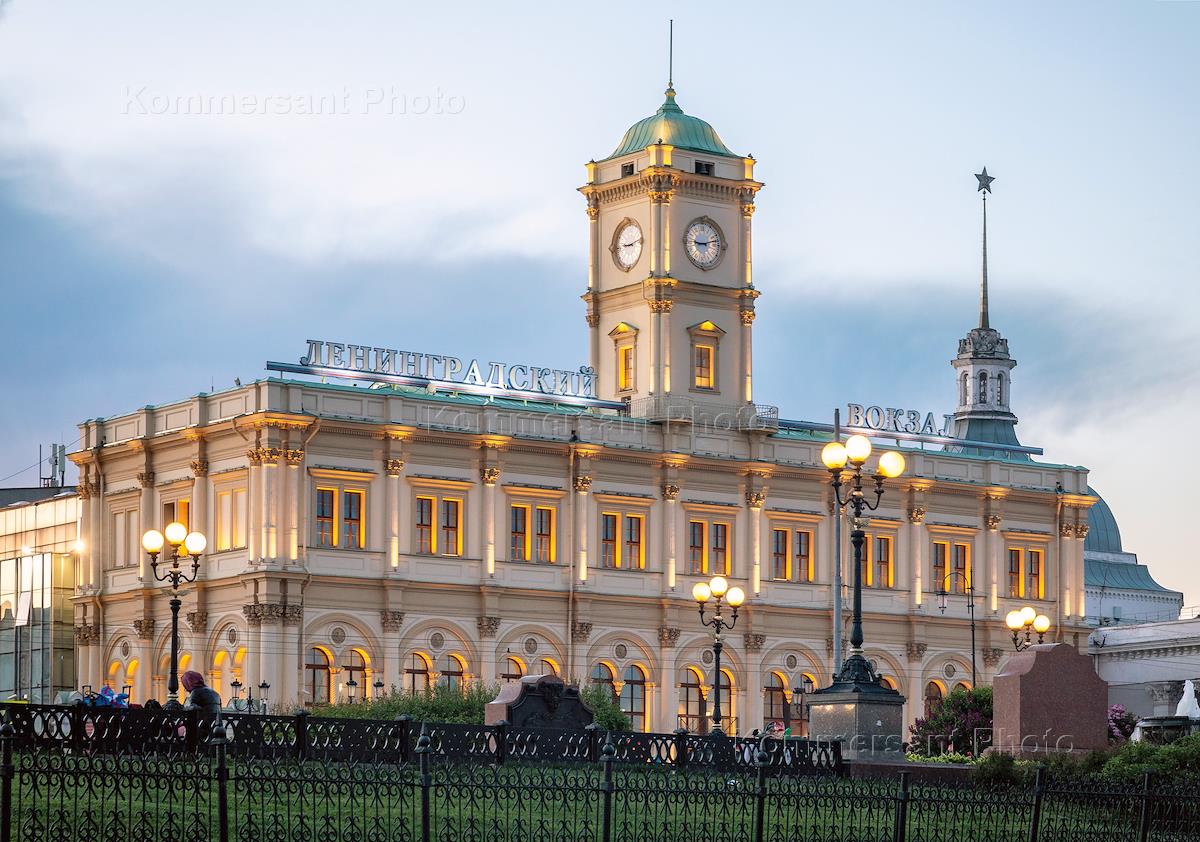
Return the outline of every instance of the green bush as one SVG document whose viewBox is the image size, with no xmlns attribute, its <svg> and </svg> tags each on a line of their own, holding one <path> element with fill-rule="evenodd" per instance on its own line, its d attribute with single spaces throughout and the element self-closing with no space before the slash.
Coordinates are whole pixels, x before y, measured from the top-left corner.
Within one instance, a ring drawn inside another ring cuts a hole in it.
<svg viewBox="0 0 1200 842">
<path fill-rule="evenodd" d="M 1109 757 L 1102 770 L 1103 776 L 1113 780 L 1131 780 L 1140 778 L 1148 771 L 1163 777 L 1175 779 L 1194 779 L 1200 777 L 1200 734 L 1191 734 L 1165 745 L 1155 745 L 1143 742 L 1127 742 Z"/>
<path fill-rule="evenodd" d="M 989 752 L 974 766 L 972 778 L 978 785 L 993 786 L 1012 785 L 1024 782 L 1029 775 L 1025 764 L 1019 764 L 1013 755 L 997 752 Z"/>
<path fill-rule="evenodd" d="M 990 746 L 993 715 L 992 691 L 990 687 L 981 687 L 970 690 L 956 689 L 947 696 L 928 717 L 918 719 L 910 729 L 910 752 L 928 757 L 954 753 L 976 756 Z"/>
<path fill-rule="evenodd" d="M 379 698 L 353 704 L 345 703 L 318 706 L 312 710 L 313 715 L 324 717 L 384 720 L 391 720 L 401 715 L 407 715 L 418 721 L 464 724 L 484 724 L 486 705 L 495 698 L 499 691 L 499 685 L 475 682 L 460 690 L 438 685 L 425 692 L 413 693 L 392 688 L 390 692 Z M 597 686 L 587 686 L 581 692 L 584 702 L 595 712 L 595 720 L 602 728 L 613 730 L 629 730 L 629 719 L 605 689 Z"/>
</svg>

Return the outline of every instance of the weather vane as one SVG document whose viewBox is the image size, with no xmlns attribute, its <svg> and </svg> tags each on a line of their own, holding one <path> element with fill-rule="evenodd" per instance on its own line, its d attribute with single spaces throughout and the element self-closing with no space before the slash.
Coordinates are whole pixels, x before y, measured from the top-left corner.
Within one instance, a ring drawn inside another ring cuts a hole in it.
<svg viewBox="0 0 1200 842">
<path fill-rule="evenodd" d="M 995 180 L 994 178 L 988 175 L 986 167 L 984 167 L 981 173 L 975 175 L 978 181 L 977 192 L 982 191 L 989 194 L 991 191 L 991 182 Z M 986 194 L 984 198 L 986 201 Z"/>
<path fill-rule="evenodd" d="M 977 192 L 982 192 L 983 209 L 982 263 L 979 328 L 984 329 L 990 328 L 989 320 L 988 291 L 987 233 L 986 199 L 988 193 L 992 192 L 991 183 L 996 179 L 988 175 L 986 167 L 982 168 L 982 173 L 974 174 L 978 181 Z"/>
</svg>

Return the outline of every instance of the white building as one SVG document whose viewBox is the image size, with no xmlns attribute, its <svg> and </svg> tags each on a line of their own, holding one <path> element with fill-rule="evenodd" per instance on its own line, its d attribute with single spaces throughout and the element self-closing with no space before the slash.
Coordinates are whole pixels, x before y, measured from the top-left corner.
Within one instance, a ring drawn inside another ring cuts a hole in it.
<svg viewBox="0 0 1200 842">
<path fill-rule="evenodd" d="M 1192 680 L 1194 686 L 1200 686 L 1200 616 L 1187 619 L 1123 626 L 1107 626 L 1093 630 L 1088 641 L 1088 651 L 1094 658 L 1098 674 L 1110 684 L 1109 704 L 1121 704 L 1139 716 L 1173 716 L 1183 695 L 1185 681 Z"/>
</svg>

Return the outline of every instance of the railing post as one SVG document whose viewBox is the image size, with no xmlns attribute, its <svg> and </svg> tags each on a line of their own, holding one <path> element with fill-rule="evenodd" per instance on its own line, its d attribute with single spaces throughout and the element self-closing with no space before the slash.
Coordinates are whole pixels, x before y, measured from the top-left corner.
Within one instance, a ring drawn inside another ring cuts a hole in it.
<svg viewBox="0 0 1200 842">
<path fill-rule="evenodd" d="M 431 804 L 430 791 L 432 784 L 432 778 L 430 770 L 429 754 L 431 750 L 431 741 L 427 731 L 426 723 L 422 722 L 421 732 L 416 744 L 416 752 L 418 757 L 421 793 L 421 842 L 431 842 Z"/>
<path fill-rule="evenodd" d="M 395 719 L 398 725 L 399 731 L 399 759 L 401 763 L 408 762 L 411 758 L 410 745 L 409 747 L 412 717 L 407 714 L 400 714 Z"/>
<path fill-rule="evenodd" d="M 615 758 L 615 747 L 611 738 L 611 730 L 606 735 L 606 739 L 601 752 L 601 760 L 603 767 L 603 782 L 602 795 L 603 799 L 602 816 L 602 842 L 612 842 L 612 817 L 613 795 L 615 788 L 613 772 L 613 766 Z"/>
<path fill-rule="evenodd" d="M 301 762 L 306 761 L 308 752 L 307 723 L 308 711 L 301 709 L 294 715 L 295 747 L 296 759 Z"/>
<path fill-rule="evenodd" d="M 10 721 L 5 721 L 0 728 L 0 842 L 10 842 L 12 835 L 12 783 L 15 776 L 15 768 L 13 762 L 13 742 L 16 731 Z"/>
<path fill-rule="evenodd" d="M 766 794 L 766 770 L 770 759 L 761 742 L 754 755 L 754 761 L 756 769 L 755 813 L 754 824 L 754 842 L 761 842 L 764 838 L 765 802 Z"/>
<path fill-rule="evenodd" d="M 1139 842 L 1145 842 L 1149 839 L 1153 813 L 1151 788 L 1152 778 L 1152 771 L 1145 771 L 1143 779 L 1143 787 L 1138 838 Z"/>
<path fill-rule="evenodd" d="M 602 729 L 597 723 L 593 722 L 583 728 L 587 736 L 587 761 L 592 763 L 600 761 L 600 733 Z"/>
<path fill-rule="evenodd" d="M 216 776 L 218 803 L 217 815 L 218 827 L 218 842 L 228 842 L 229 837 L 228 794 L 228 772 L 226 752 L 226 729 L 219 716 L 212 726 L 208 741 L 214 752 L 216 759 Z"/>
<path fill-rule="evenodd" d="M 495 753 L 495 764 L 500 766 L 504 765 L 507 755 L 507 735 L 509 724 L 506 720 L 501 720 L 493 726 L 493 733 L 495 737 L 496 744 Z"/>
<path fill-rule="evenodd" d="M 1037 842 L 1039 834 L 1039 828 L 1046 774 L 1046 769 L 1045 765 L 1039 765 L 1036 771 L 1034 787 L 1034 798 L 1032 809 L 1028 841 Z"/>
<path fill-rule="evenodd" d="M 901 771 L 899 775 L 900 783 L 900 793 L 896 800 L 895 823 L 893 837 L 893 842 L 905 842 L 906 836 L 908 805 L 910 794 L 909 771 Z"/>
<path fill-rule="evenodd" d="M 189 711 L 184 711 L 185 719 L 185 724 L 186 746 L 188 753 L 194 753 L 198 750 L 201 743 L 199 736 L 199 731 L 198 710 L 193 709 Z"/>
<path fill-rule="evenodd" d="M 688 762 L 686 738 L 688 734 L 687 730 L 683 728 L 678 728 L 673 732 L 675 744 L 675 765 L 678 767 L 685 767 Z"/>
</svg>

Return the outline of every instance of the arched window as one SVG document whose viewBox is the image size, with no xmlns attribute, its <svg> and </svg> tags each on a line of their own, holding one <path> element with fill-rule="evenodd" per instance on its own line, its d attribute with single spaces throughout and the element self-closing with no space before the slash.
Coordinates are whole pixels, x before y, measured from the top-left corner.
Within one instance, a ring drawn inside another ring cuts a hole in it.
<svg viewBox="0 0 1200 842">
<path fill-rule="evenodd" d="M 632 730 L 643 733 L 646 729 L 646 676 L 640 666 L 632 664 L 626 667 L 623 676 L 623 685 L 621 690 L 619 702 L 622 710 L 629 717 Z"/>
<path fill-rule="evenodd" d="M 593 685 L 601 686 L 606 688 L 613 701 L 617 702 L 617 696 L 615 688 L 615 676 L 612 668 L 607 664 L 603 662 L 599 662 L 592 668 L 590 679 Z"/>
<path fill-rule="evenodd" d="M 725 733 L 730 734 L 735 733 L 735 700 L 733 692 L 733 680 L 731 672 L 723 668 L 719 675 L 720 685 L 721 711 L 722 715 L 721 726 Z"/>
<path fill-rule="evenodd" d="M 405 688 L 410 694 L 425 693 L 431 688 L 431 664 L 427 656 L 420 652 L 413 652 L 410 656 L 408 663 L 405 668 Z"/>
<path fill-rule="evenodd" d="M 703 695 L 701 676 L 695 668 L 688 668 L 683 671 L 680 684 L 679 705 L 679 726 L 692 733 L 707 734 L 709 729 L 706 700 Z"/>
<path fill-rule="evenodd" d="M 777 673 L 771 672 L 763 689 L 764 697 L 764 725 L 771 722 L 783 722 L 791 717 L 786 716 L 785 711 L 787 707 L 786 686 L 784 678 Z"/>
<path fill-rule="evenodd" d="M 958 682 L 953 689 L 956 691 L 961 690 L 967 692 L 971 689 L 969 685 L 965 682 Z"/>
<path fill-rule="evenodd" d="M 924 701 L 924 717 L 927 718 L 933 714 L 941 704 L 944 697 L 944 693 L 940 685 L 936 681 L 931 681 L 925 686 Z"/>
<path fill-rule="evenodd" d="M 312 647 L 307 654 L 305 666 L 307 679 L 307 694 L 311 705 L 329 704 L 331 697 L 331 678 L 330 659 L 323 649 Z"/>
<path fill-rule="evenodd" d="M 368 696 L 367 663 L 363 654 L 358 649 L 351 649 L 348 654 L 342 668 L 345 674 L 344 678 L 347 696 L 351 695 L 349 682 L 354 681 L 354 699 L 364 699 Z"/>
<path fill-rule="evenodd" d="M 895 690 L 896 688 L 895 682 L 891 678 L 884 676 L 880 676 L 879 679 L 882 686 L 888 689 Z"/>
<path fill-rule="evenodd" d="M 438 682 L 440 686 L 453 690 L 463 690 L 465 679 L 465 661 L 460 655 L 450 653 L 442 656 L 439 663 L 439 675 Z"/>
<path fill-rule="evenodd" d="M 539 660 L 538 667 L 539 673 L 543 675 L 548 675 L 559 676 L 559 669 L 557 663 L 548 658 L 543 658 Z"/>
<path fill-rule="evenodd" d="M 987 404 L 988 376 L 986 371 L 980 371 L 978 377 L 978 404 Z"/>
<path fill-rule="evenodd" d="M 960 404 L 965 406 L 968 402 L 969 398 L 969 376 L 965 370 L 960 377 Z"/>
<path fill-rule="evenodd" d="M 998 373 L 996 377 L 996 404 L 1002 407 L 1005 403 L 1004 388 L 1004 373 Z"/>
<path fill-rule="evenodd" d="M 504 660 L 501 678 L 504 683 L 509 683 L 515 681 L 519 681 L 525 674 L 525 668 L 523 662 L 518 658 L 511 656 L 507 656 Z"/>
</svg>

